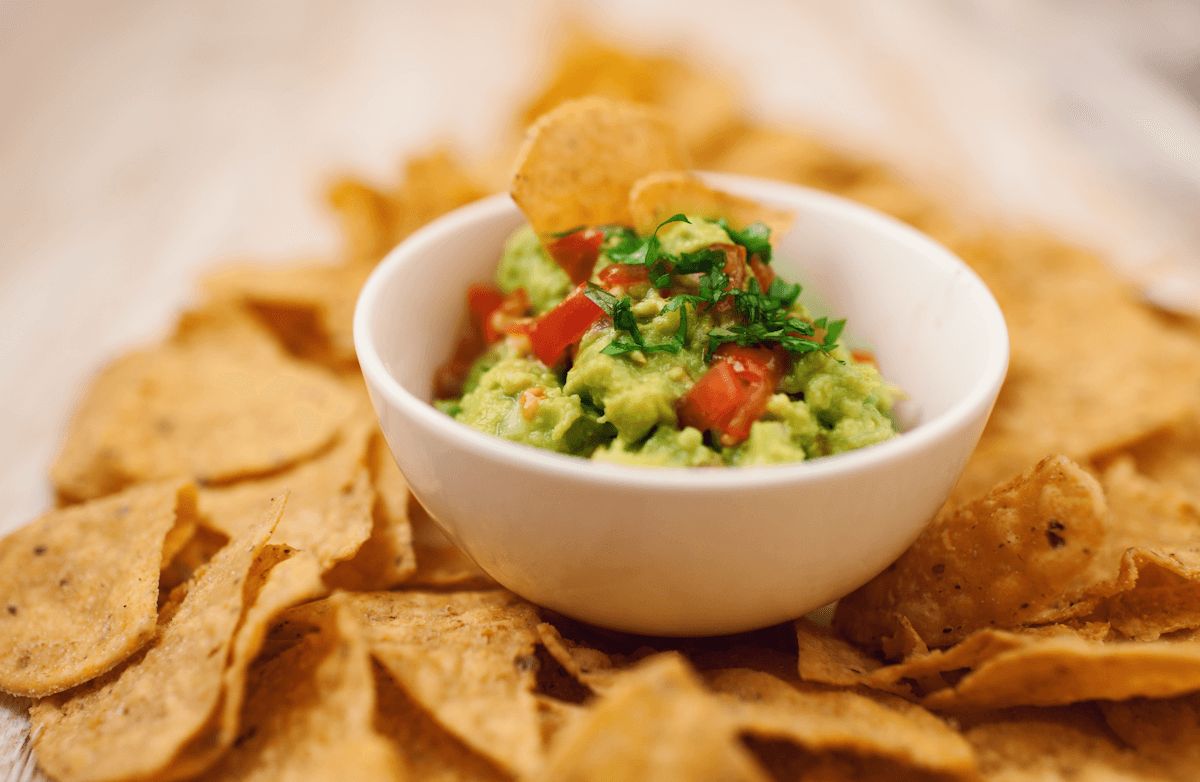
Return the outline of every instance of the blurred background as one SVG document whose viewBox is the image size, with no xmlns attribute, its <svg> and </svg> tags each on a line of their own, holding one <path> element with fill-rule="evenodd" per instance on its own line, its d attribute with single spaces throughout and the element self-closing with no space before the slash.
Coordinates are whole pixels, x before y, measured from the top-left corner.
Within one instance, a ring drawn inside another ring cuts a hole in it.
<svg viewBox="0 0 1200 782">
<path fill-rule="evenodd" d="M 195 278 L 223 260 L 330 259 L 339 243 L 323 193 L 336 176 L 348 173 L 384 184 L 396 181 L 406 156 L 444 144 L 458 151 L 490 189 L 499 189 L 526 110 L 583 34 L 641 52 L 678 54 L 700 74 L 682 103 L 715 122 L 733 111 L 744 122 L 801 130 L 834 150 L 886 163 L 890 178 L 952 207 L 958 220 L 1008 229 L 1038 227 L 1095 249 L 1161 307 L 1200 312 L 1200 3 L 1193 0 L 1002 0 L 647 2 L 312 0 L 305 2 L 218 0 L 189 4 L 128 0 L 73 2 L 0 1 L 0 352 L 5 404 L 0 405 L 0 530 L 31 517 L 47 503 L 44 477 L 71 408 L 88 377 L 115 352 L 160 334 L 195 293 Z"/>
</svg>

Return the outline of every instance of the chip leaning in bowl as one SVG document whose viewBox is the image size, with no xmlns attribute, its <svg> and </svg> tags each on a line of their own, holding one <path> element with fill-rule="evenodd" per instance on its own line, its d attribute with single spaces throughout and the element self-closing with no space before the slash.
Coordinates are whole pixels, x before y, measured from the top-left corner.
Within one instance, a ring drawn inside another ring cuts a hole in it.
<svg viewBox="0 0 1200 782">
<path fill-rule="evenodd" d="M 771 230 L 761 221 L 737 230 L 724 219 L 708 219 L 678 213 L 643 235 L 626 226 L 579 227 L 540 239 L 530 227 L 521 227 L 507 240 L 493 284 L 472 285 L 467 293 L 471 327 L 435 381 L 436 407 L 469 426 L 512 441 L 600 461 L 649 466 L 737 466 L 795 462 L 857 449 L 890 439 L 898 433 L 891 406 L 898 392 L 879 373 L 871 354 L 847 350 L 839 341 L 845 321 L 814 320 L 797 300 L 801 286 L 779 278 L 772 268 Z"/>
</svg>

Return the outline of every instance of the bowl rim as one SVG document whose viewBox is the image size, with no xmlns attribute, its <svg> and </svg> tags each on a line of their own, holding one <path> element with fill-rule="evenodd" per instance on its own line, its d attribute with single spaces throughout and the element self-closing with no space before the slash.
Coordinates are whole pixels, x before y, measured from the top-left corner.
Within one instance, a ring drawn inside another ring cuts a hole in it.
<svg viewBox="0 0 1200 782">
<path fill-rule="evenodd" d="M 708 182 L 740 194 L 772 201 L 800 200 L 817 212 L 842 214 L 934 258 L 935 262 L 965 275 L 981 294 L 982 307 L 977 314 L 986 322 L 988 362 L 968 392 L 940 414 L 885 442 L 813 460 L 766 465 L 714 468 L 633 466 L 595 461 L 513 442 L 475 429 L 448 416 L 406 389 L 383 364 L 370 325 L 386 281 L 409 260 L 421 257 L 424 250 L 442 236 L 516 208 L 508 193 L 497 193 L 458 208 L 430 222 L 399 243 L 378 264 L 357 296 L 352 335 L 360 367 L 370 388 L 385 397 L 388 403 L 440 434 L 455 447 L 472 452 L 478 457 L 501 461 L 514 468 L 530 469 L 561 478 L 604 484 L 707 493 L 735 488 L 753 488 L 812 483 L 910 457 L 962 427 L 977 415 L 989 413 L 1007 373 L 1010 352 L 1007 325 L 993 294 L 976 272 L 944 246 L 909 225 L 860 203 L 801 185 L 732 174 L 697 172 Z"/>
</svg>

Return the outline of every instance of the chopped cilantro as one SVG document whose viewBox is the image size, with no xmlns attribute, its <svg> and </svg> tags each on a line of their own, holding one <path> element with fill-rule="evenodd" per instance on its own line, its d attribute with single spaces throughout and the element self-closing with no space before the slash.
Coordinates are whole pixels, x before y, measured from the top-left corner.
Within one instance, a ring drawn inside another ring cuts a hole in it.
<svg viewBox="0 0 1200 782">
<path fill-rule="evenodd" d="M 608 250 L 608 255 L 614 262 L 632 265 L 643 265 L 651 270 L 651 277 L 655 277 L 655 267 L 658 263 L 662 254 L 661 244 L 657 236 L 658 232 L 666 225 L 677 222 L 691 222 L 684 214 L 680 213 L 669 217 L 658 225 L 653 233 L 645 237 L 639 238 L 631 232 L 621 236 L 619 241 Z"/>
<path fill-rule="evenodd" d="M 672 274 L 698 274 L 698 293 L 673 295 L 661 312 L 680 312 L 680 326 L 668 341 L 648 345 L 639 329 L 629 295 L 619 298 L 591 284 L 585 294 L 611 317 L 618 334 L 602 352 L 608 355 L 624 355 L 635 351 L 676 353 L 683 349 L 687 335 L 687 305 L 709 308 L 728 300 L 742 322 L 715 327 L 708 334 L 708 356 L 723 344 L 732 343 L 745 346 L 777 344 L 794 354 L 833 350 L 844 326 L 844 321 L 828 322 L 825 318 L 812 323 L 791 314 L 802 286 L 775 278 L 766 292 L 762 290 L 756 278 L 751 277 L 746 289 L 729 289 L 730 278 L 725 270 L 726 252 L 711 247 L 675 256 L 663 252 L 657 233 L 672 222 L 691 222 L 684 214 L 676 214 L 659 224 L 652 234 L 641 238 L 627 228 L 606 227 L 607 254 L 615 263 L 646 266 L 653 288 L 663 288 L 669 285 Z M 721 218 L 718 223 L 735 242 L 746 249 L 747 257 L 756 256 L 765 263 L 771 260 L 770 230 L 764 223 L 754 223 L 741 230 L 734 229 Z M 818 329 L 825 333 L 820 340 L 816 339 Z"/>
<path fill-rule="evenodd" d="M 770 241 L 770 228 L 762 222 L 755 222 L 740 231 L 732 228 L 726 219 L 721 218 L 716 221 L 726 232 L 734 242 L 746 248 L 747 258 L 757 255 L 762 262 L 769 264 L 772 258 L 772 247 Z"/>
<path fill-rule="evenodd" d="M 618 334 L 601 352 L 606 355 L 623 355 L 636 351 L 647 353 L 662 352 L 677 353 L 683 348 L 687 331 L 687 317 L 681 296 L 672 298 L 664 308 L 663 312 L 680 310 L 680 325 L 670 339 L 661 343 L 647 344 L 644 337 L 641 333 L 632 310 L 632 300 L 628 295 L 618 298 L 602 288 L 590 283 L 583 293 L 612 319 L 614 328 L 628 334 L 628 339 Z"/>
</svg>

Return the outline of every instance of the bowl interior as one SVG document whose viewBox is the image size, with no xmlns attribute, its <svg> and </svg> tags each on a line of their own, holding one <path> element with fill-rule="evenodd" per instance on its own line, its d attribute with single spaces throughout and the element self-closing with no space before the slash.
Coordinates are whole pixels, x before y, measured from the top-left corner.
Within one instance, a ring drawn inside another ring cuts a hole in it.
<svg viewBox="0 0 1200 782">
<path fill-rule="evenodd" d="M 847 318 L 846 343 L 874 351 L 884 376 L 899 386 L 908 398 L 897 408 L 902 428 L 907 432 L 941 415 L 966 398 L 983 394 L 1003 371 L 1007 341 L 1003 322 L 993 298 L 975 275 L 945 249 L 910 228 L 880 214 L 838 198 L 796 186 L 725 175 L 707 175 L 718 186 L 793 210 L 797 216 L 795 226 L 777 245 L 774 264 L 781 276 L 804 284 L 802 299 L 815 314 Z M 471 282 L 490 281 L 507 237 L 524 219 L 508 198 L 499 194 L 450 214 L 413 236 L 383 263 L 367 328 L 382 363 L 402 387 L 420 399 L 430 400 L 433 373 L 452 353 L 465 315 L 465 288 Z"/>
</svg>

